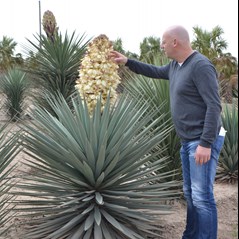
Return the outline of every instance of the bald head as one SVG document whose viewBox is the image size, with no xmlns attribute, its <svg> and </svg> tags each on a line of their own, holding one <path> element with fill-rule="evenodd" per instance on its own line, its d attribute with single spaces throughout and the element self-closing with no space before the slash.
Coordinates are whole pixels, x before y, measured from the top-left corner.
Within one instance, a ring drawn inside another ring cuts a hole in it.
<svg viewBox="0 0 239 239">
<path fill-rule="evenodd" d="M 185 28 L 179 25 L 174 25 L 176 26 L 172 26 L 167 29 L 164 34 L 167 34 L 173 38 L 176 38 L 178 41 L 186 43 L 186 42 L 190 42 L 190 40 L 188 32 Z"/>
<path fill-rule="evenodd" d="M 179 25 L 175 25 L 168 28 L 164 33 L 162 38 L 162 42 L 161 47 L 169 58 L 173 59 L 179 62 L 183 62 L 191 53 L 192 55 L 193 50 L 192 50 L 189 36 L 188 31 L 183 27 Z"/>
</svg>

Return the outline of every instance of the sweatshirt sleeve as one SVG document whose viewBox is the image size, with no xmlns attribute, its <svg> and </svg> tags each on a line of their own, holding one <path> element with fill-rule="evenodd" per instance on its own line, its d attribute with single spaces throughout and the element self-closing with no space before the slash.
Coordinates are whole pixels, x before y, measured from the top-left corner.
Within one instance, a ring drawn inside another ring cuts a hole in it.
<svg viewBox="0 0 239 239">
<path fill-rule="evenodd" d="M 127 60 L 126 66 L 132 71 L 137 74 L 139 74 L 143 75 L 147 77 L 158 79 L 169 79 L 168 73 L 169 71 L 169 64 L 164 66 L 157 66 L 141 62 L 136 60 L 130 59 Z"/>
<path fill-rule="evenodd" d="M 199 64 L 196 70 L 195 75 L 194 81 L 197 87 L 198 91 L 206 105 L 206 114 L 205 116 L 203 132 L 200 139 L 200 145 L 204 147 L 211 147 L 211 145 L 214 141 L 218 135 L 221 124 L 221 100 L 220 100 L 218 84 L 217 73 L 213 65 L 203 63 L 205 64 Z"/>
</svg>

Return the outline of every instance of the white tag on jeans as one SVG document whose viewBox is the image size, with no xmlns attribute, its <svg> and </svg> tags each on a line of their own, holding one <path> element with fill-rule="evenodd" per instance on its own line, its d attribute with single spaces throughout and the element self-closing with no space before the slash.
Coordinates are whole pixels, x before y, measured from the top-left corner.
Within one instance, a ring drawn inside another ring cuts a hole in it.
<svg viewBox="0 0 239 239">
<path fill-rule="evenodd" d="M 225 136 L 227 131 L 222 127 L 221 128 L 219 134 L 219 136 Z"/>
</svg>

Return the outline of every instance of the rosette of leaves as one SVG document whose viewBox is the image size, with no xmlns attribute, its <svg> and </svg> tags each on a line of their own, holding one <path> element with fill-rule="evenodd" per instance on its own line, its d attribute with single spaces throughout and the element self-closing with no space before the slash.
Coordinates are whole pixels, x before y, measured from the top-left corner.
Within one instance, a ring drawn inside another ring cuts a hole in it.
<svg viewBox="0 0 239 239">
<path fill-rule="evenodd" d="M 105 107 L 101 109 L 101 96 L 97 101 L 96 106 L 91 115 L 79 96 L 71 100 L 75 111 L 73 113 L 64 98 L 60 96 L 56 100 L 48 99 L 57 116 L 56 118 L 40 107 L 35 109 L 33 125 L 26 125 L 22 140 L 27 153 L 33 158 L 27 162 L 32 168 L 31 172 L 24 180 L 24 184 L 19 183 L 16 187 L 24 190 L 16 191 L 17 195 L 24 196 L 15 204 L 29 221 L 25 220 L 27 227 L 23 235 L 25 239 L 49 238 L 54 239 L 61 238 L 127 239 L 144 239 L 150 236 L 160 237 L 160 229 L 158 224 L 162 215 L 170 212 L 169 206 L 165 204 L 165 200 L 175 198 L 179 193 L 171 188 L 178 184 L 172 181 L 159 184 L 154 183 L 159 177 L 164 178 L 170 177 L 169 173 L 165 173 L 155 176 L 154 171 L 165 166 L 167 158 L 163 158 L 153 163 L 149 163 L 156 154 L 149 154 L 150 150 L 163 140 L 170 129 L 162 125 L 156 128 L 154 127 L 159 119 L 151 120 L 158 109 L 149 109 L 147 102 L 138 107 L 139 101 L 130 100 L 125 96 L 121 96 L 115 107 L 110 107 L 110 95 L 108 95 Z"/>
<path fill-rule="evenodd" d="M 117 93 L 116 91 L 117 87 L 120 82 L 120 78 L 118 74 L 118 65 L 109 57 L 109 53 L 113 50 L 113 45 L 109 40 L 107 36 L 102 34 L 95 38 L 88 45 L 86 54 L 83 59 L 79 71 L 79 78 L 76 82 L 76 88 L 79 92 L 82 97 L 85 97 L 89 110 L 92 111 L 96 104 L 98 98 L 101 94 L 103 106 L 106 101 L 109 91 L 111 91 L 111 101 L 113 104 L 117 97 Z"/>
<path fill-rule="evenodd" d="M 71 95 L 75 93 L 75 82 L 78 77 L 79 72 L 78 71 L 80 65 L 80 61 L 85 53 L 87 44 L 90 41 L 86 39 L 86 35 L 76 36 L 74 31 L 73 34 L 68 34 L 66 31 L 65 35 L 59 34 L 55 36 L 54 43 L 45 36 L 35 36 L 36 43 L 30 40 L 28 40 L 31 46 L 27 46 L 26 49 L 29 53 L 29 66 L 27 70 L 31 75 L 34 81 L 35 85 L 34 96 L 33 94 L 34 100 L 44 108 L 46 108 L 50 111 L 51 109 L 48 103 L 46 102 L 45 97 L 46 94 L 57 95 L 59 91 L 66 100 L 70 100 Z"/>
<path fill-rule="evenodd" d="M 3 75 L 0 80 L 0 89 L 2 92 L 6 97 L 4 103 L 4 108 L 10 117 L 12 121 L 16 121 L 21 118 L 24 108 L 25 101 L 28 94 L 29 88 L 30 88 L 29 81 L 27 74 L 22 70 L 17 68 L 14 68 L 9 70 L 4 74 Z"/>
<path fill-rule="evenodd" d="M 57 33 L 58 29 L 56 20 L 54 14 L 50 11 L 48 10 L 44 12 L 43 17 L 42 23 L 43 27 L 44 30 L 47 36 L 50 40 L 54 42 L 54 39 Z"/>
</svg>

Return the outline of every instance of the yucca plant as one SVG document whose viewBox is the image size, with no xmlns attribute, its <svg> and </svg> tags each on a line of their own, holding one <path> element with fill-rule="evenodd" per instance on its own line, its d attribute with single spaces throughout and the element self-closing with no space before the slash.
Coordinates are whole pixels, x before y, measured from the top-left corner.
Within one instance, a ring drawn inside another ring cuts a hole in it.
<svg viewBox="0 0 239 239">
<path fill-rule="evenodd" d="M 75 82 L 78 76 L 78 72 L 80 64 L 81 59 L 85 53 L 86 47 L 89 41 L 84 38 L 86 38 L 85 34 L 78 37 L 75 36 L 75 31 L 71 36 L 66 32 L 64 36 L 60 33 L 54 35 L 54 40 L 53 42 L 47 37 L 43 35 L 39 36 L 35 36 L 36 43 L 28 39 L 30 46 L 26 46 L 26 51 L 29 52 L 29 66 L 35 66 L 33 67 L 29 67 L 27 71 L 31 73 L 33 79 L 35 79 L 36 87 L 34 94 L 36 100 L 41 106 L 50 110 L 49 106 L 45 99 L 45 94 L 57 95 L 59 91 L 63 95 L 65 99 L 70 101 L 70 96 L 75 90 Z M 30 59 L 34 60 L 32 63 Z M 33 57 L 35 53 L 35 57 Z"/>
<path fill-rule="evenodd" d="M 14 69 L 10 69 L 7 73 L 6 72 L 0 80 L 0 89 L 6 97 L 5 98 L 4 107 L 6 111 L 9 115 L 12 121 L 16 121 L 17 119 L 21 118 L 24 107 L 25 99 L 26 99 L 29 87 L 29 82 L 26 73 L 21 70 L 22 69 L 15 68 Z"/>
<path fill-rule="evenodd" d="M 225 104 L 223 108 L 222 115 L 222 123 L 226 131 L 227 131 L 225 137 L 224 145 L 222 149 L 218 167 L 217 176 L 217 181 L 230 182 L 232 183 L 238 181 L 238 109 L 237 105 L 233 104 Z"/>
<path fill-rule="evenodd" d="M 27 239 L 48 238 L 55 239 L 60 238 L 83 239 L 144 239 L 154 236 L 160 239 L 160 219 L 163 214 L 171 212 L 165 201 L 177 197 L 180 192 L 172 189 L 178 183 L 172 181 L 165 183 L 151 184 L 161 178 L 168 178 L 171 173 L 163 173 L 155 176 L 153 172 L 166 166 L 165 157 L 153 163 L 148 163 L 157 155 L 149 153 L 157 144 L 164 140 L 170 129 L 164 124 L 153 127 L 162 119 L 163 115 L 158 119 L 153 119 L 158 108 L 151 109 L 146 101 L 141 105 L 140 100 L 136 101 L 128 99 L 125 95 L 121 96 L 115 107 L 110 107 L 110 94 L 102 110 L 101 100 L 99 96 L 94 112 L 90 114 L 86 104 L 78 97 L 72 99 L 73 113 L 62 96 L 54 100 L 47 98 L 58 117 L 54 117 L 39 106 L 35 109 L 33 125 L 25 125 L 25 134 L 22 141 L 27 153 L 33 158 L 27 162 L 34 172 L 24 179 L 24 184 L 20 184 L 16 187 L 25 189 L 14 193 L 27 197 L 16 203 L 20 211 L 25 211 L 27 228 L 22 238 Z"/>
<path fill-rule="evenodd" d="M 9 228 L 8 224 L 13 214 L 12 213 L 10 217 L 10 209 L 13 208 L 9 205 L 9 201 L 13 198 L 8 193 L 11 187 L 9 181 L 10 181 L 9 176 L 9 175 L 12 171 L 14 168 L 14 166 L 10 166 L 10 164 L 19 151 L 17 140 L 17 134 L 11 134 L 7 125 L 0 125 L 0 236 L 4 236 L 3 235 Z"/>
<path fill-rule="evenodd" d="M 159 117 L 163 114 L 165 115 L 158 124 L 167 124 L 168 126 L 173 128 L 160 144 L 158 145 L 158 149 L 159 153 L 158 157 L 168 157 L 168 166 L 163 169 L 163 171 L 175 171 L 171 175 L 173 179 L 181 180 L 182 178 L 181 170 L 180 149 L 181 146 L 180 141 L 173 126 L 170 110 L 169 82 L 165 80 L 153 79 L 140 75 L 135 74 L 126 70 L 123 75 L 123 87 L 125 91 L 129 93 L 131 97 L 136 98 L 140 95 L 143 100 L 150 102 L 152 109 L 162 104 L 162 106 L 155 117 Z M 150 64 L 158 65 L 162 64 L 162 57 L 155 54 L 153 59 L 147 61 L 145 57 L 145 61 Z M 168 60 L 164 59 L 164 63 L 166 64 Z"/>
</svg>

